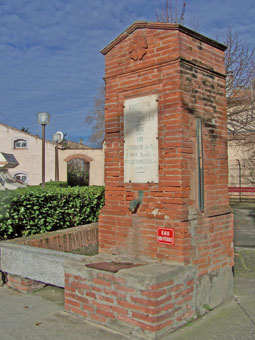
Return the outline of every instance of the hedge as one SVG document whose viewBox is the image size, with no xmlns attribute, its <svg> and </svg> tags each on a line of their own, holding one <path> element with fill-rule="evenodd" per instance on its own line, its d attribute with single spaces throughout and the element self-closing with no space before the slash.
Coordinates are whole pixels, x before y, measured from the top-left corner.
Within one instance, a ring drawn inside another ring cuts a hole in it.
<svg viewBox="0 0 255 340">
<path fill-rule="evenodd" d="M 17 237 L 26 236 L 77 226 L 97 221 L 99 213 L 104 204 L 104 187 L 93 186 L 87 187 L 63 187 L 52 184 L 43 189 L 40 187 L 30 187 L 13 191 L 8 191 L 0 192 L 0 240 L 9 239 Z"/>
</svg>

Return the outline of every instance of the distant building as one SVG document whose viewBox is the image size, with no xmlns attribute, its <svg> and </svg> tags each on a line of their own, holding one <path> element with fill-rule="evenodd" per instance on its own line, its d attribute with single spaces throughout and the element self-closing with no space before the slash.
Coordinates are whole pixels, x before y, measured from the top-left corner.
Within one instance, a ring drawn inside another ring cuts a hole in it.
<svg viewBox="0 0 255 340">
<path fill-rule="evenodd" d="M 255 142 L 254 138 L 255 136 L 255 132 L 251 133 L 240 133 L 234 138 L 229 138 L 228 145 L 228 154 L 229 176 L 229 187 L 255 187 Z"/>
<path fill-rule="evenodd" d="M 41 183 L 42 177 L 42 139 L 38 136 L 29 133 L 15 128 L 2 123 L 0 123 L 0 152 L 3 152 L 13 154 L 18 161 L 19 165 L 13 169 L 10 169 L 10 172 L 13 177 L 20 180 L 29 185 L 37 185 Z M 81 143 L 70 142 L 68 141 L 59 146 L 59 181 L 67 181 L 67 170 L 69 161 L 75 159 L 80 159 L 88 164 L 89 174 L 89 185 L 104 185 L 104 153 L 103 149 L 93 149 Z M 46 140 L 45 150 L 46 156 L 46 172 L 45 176 L 46 182 L 55 180 L 55 143 L 50 141 Z"/>
<path fill-rule="evenodd" d="M 255 110 L 254 97 L 255 95 L 254 82 L 249 88 L 238 88 L 234 94 L 229 100 L 228 109 L 228 127 L 230 132 L 228 140 L 228 156 L 229 178 L 229 185 L 231 196 L 239 195 L 239 194 L 247 189 L 246 196 L 254 196 L 254 190 L 250 190 L 255 187 Z"/>
</svg>

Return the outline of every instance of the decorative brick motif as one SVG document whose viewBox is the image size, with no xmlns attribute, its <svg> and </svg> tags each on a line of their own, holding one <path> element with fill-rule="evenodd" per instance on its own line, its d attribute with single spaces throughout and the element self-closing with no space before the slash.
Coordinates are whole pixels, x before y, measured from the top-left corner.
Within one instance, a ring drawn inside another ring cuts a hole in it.
<svg viewBox="0 0 255 340">
<path fill-rule="evenodd" d="M 134 37 L 133 38 L 129 45 L 129 50 L 130 58 L 136 61 L 138 60 L 142 60 L 147 51 L 146 50 L 148 47 L 148 45 L 146 37 L 142 35 L 138 35 Z"/>
</svg>

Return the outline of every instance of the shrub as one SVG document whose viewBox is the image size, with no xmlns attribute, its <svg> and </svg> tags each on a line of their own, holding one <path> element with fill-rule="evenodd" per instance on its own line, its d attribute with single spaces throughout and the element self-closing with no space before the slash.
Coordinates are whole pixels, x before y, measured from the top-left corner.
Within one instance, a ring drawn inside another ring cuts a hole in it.
<svg viewBox="0 0 255 340">
<path fill-rule="evenodd" d="M 51 183 L 43 189 L 40 187 L 31 187 L 15 190 L 17 191 L 8 191 L 0 192 L 0 239 L 8 239 L 18 237 L 25 236 L 72 227 L 97 221 L 99 213 L 104 203 L 104 188 L 95 186 L 87 187 L 62 187 L 54 183 Z"/>
</svg>

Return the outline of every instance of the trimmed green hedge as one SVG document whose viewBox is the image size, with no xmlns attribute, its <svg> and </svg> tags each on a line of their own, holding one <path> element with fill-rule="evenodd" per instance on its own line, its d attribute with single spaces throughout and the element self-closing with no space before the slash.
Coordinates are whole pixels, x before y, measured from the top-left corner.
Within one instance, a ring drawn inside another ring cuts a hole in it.
<svg viewBox="0 0 255 340">
<path fill-rule="evenodd" d="M 104 204 L 104 187 L 91 186 L 89 187 L 65 187 L 65 184 L 57 185 L 51 182 L 44 190 L 40 187 L 30 187 L 13 191 L 8 191 L 0 192 L 0 240 L 9 239 L 17 237 L 26 236 L 81 225 L 97 221 L 99 213 Z"/>
</svg>

